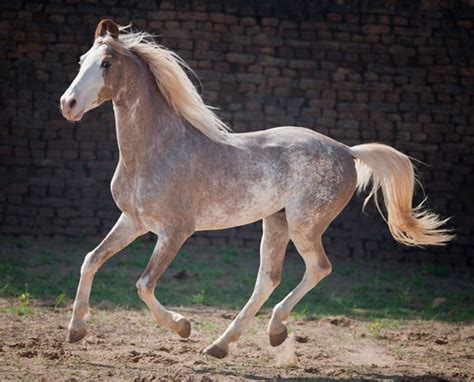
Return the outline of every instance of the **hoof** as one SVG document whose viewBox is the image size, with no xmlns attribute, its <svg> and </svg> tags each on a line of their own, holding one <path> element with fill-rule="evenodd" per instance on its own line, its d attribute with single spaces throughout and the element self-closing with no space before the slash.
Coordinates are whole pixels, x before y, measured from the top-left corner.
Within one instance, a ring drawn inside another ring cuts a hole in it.
<svg viewBox="0 0 474 382">
<path fill-rule="evenodd" d="M 283 331 L 280 333 L 275 335 L 269 334 L 269 337 L 270 345 L 274 347 L 278 346 L 283 343 L 286 339 L 288 335 L 288 332 L 286 326 Z"/>
<path fill-rule="evenodd" d="M 181 337 L 183 338 L 187 338 L 190 336 L 191 332 L 191 326 L 190 322 L 186 319 L 185 318 L 181 318 L 178 322 L 180 327 L 180 329 L 178 329 L 176 333 Z"/>
<path fill-rule="evenodd" d="M 83 339 L 87 332 L 87 328 L 84 324 L 78 328 L 75 329 L 71 328 L 68 330 L 67 339 L 68 343 L 73 343 Z"/>
<path fill-rule="evenodd" d="M 228 354 L 227 351 L 221 348 L 216 345 L 210 345 L 210 346 L 206 348 L 203 352 L 203 353 L 219 359 L 221 359 L 225 357 Z"/>
</svg>

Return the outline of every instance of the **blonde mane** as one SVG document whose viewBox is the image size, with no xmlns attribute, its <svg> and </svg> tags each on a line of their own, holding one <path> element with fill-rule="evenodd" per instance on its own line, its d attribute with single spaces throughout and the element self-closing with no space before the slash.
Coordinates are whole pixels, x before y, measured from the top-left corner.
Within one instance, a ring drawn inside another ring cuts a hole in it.
<svg viewBox="0 0 474 382">
<path fill-rule="evenodd" d="M 150 34 L 143 32 L 132 32 L 129 26 L 120 27 L 119 44 L 130 51 L 136 54 L 148 64 L 150 69 L 153 74 L 160 91 L 174 111 L 213 141 L 220 142 L 230 140 L 230 128 L 213 112 L 212 107 L 206 105 L 193 84 L 183 69 L 184 68 L 194 74 L 188 64 L 175 53 L 162 46 L 158 45 Z M 100 39 L 105 42 L 117 45 L 117 40 L 109 36 Z"/>
</svg>

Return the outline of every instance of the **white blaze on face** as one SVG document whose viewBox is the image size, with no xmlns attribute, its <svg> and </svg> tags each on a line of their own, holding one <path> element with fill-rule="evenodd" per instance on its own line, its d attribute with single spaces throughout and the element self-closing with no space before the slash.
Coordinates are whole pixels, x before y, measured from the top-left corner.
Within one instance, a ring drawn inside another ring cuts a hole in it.
<svg viewBox="0 0 474 382">
<path fill-rule="evenodd" d="M 104 57 L 105 45 L 94 45 L 85 55 L 81 57 L 81 66 L 79 72 L 74 80 L 69 87 L 61 97 L 61 109 L 64 117 L 71 121 L 79 121 L 86 112 L 98 106 L 99 94 L 104 86 L 103 69 L 101 65 Z"/>
</svg>

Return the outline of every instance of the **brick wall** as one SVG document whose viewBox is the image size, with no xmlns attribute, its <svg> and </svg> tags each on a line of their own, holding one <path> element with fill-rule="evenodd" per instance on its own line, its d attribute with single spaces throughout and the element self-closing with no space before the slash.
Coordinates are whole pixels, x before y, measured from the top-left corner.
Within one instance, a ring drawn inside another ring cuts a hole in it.
<svg viewBox="0 0 474 382">
<path fill-rule="evenodd" d="M 110 17 L 123 24 L 132 21 L 134 26 L 160 35 L 160 42 L 179 53 L 197 72 L 203 83 L 203 96 L 207 102 L 220 107 L 219 115 L 238 132 L 257 130 L 279 125 L 299 125 L 309 127 L 350 145 L 373 141 L 386 143 L 428 164 L 419 166 L 431 207 L 444 214 L 453 216 L 452 223 L 459 235 L 458 240 L 446 248 L 423 251 L 403 248 L 393 242 L 385 225 L 371 207 L 368 216 L 361 214 L 361 199 L 356 197 L 330 228 L 325 240 L 329 255 L 448 263 L 461 268 L 473 264 L 474 189 L 473 185 L 474 143 L 473 112 L 474 76 L 473 10 L 462 2 L 334 1 L 184 1 L 166 2 L 109 0 L 84 2 L 67 0 L 1 2 L 0 39 L 1 118 L 0 143 L 0 214 L 1 234 L 16 234 L 81 236 L 104 234 L 119 215 L 109 192 L 109 184 L 117 159 L 114 123 L 110 105 L 92 111 L 78 124 L 68 124 L 58 112 L 58 99 L 75 75 L 79 55 L 89 49 L 96 23 L 100 17 Z M 192 239 L 193 243 L 257 248 L 260 235 L 258 224 L 229 230 L 201 233 Z"/>
</svg>

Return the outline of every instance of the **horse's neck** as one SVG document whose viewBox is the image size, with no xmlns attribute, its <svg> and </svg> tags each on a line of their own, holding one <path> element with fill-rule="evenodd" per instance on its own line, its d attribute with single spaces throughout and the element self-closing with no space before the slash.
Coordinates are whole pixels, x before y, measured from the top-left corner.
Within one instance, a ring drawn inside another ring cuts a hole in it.
<svg viewBox="0 0 474 382">
<path fill-rule="evenodd" d="M 184 135 L 185 125 L 181 118 L 174 113 L 160 93 L 152 77 L 146 72 L 131 76 L 121 99 L 113 102 L 120 158 L 129 169 L 136 169 L 136 166 L 143 162 L 143 158 L 151 149 L 157 155 L 164 153 L 179 137 Z"/>
</svg>

